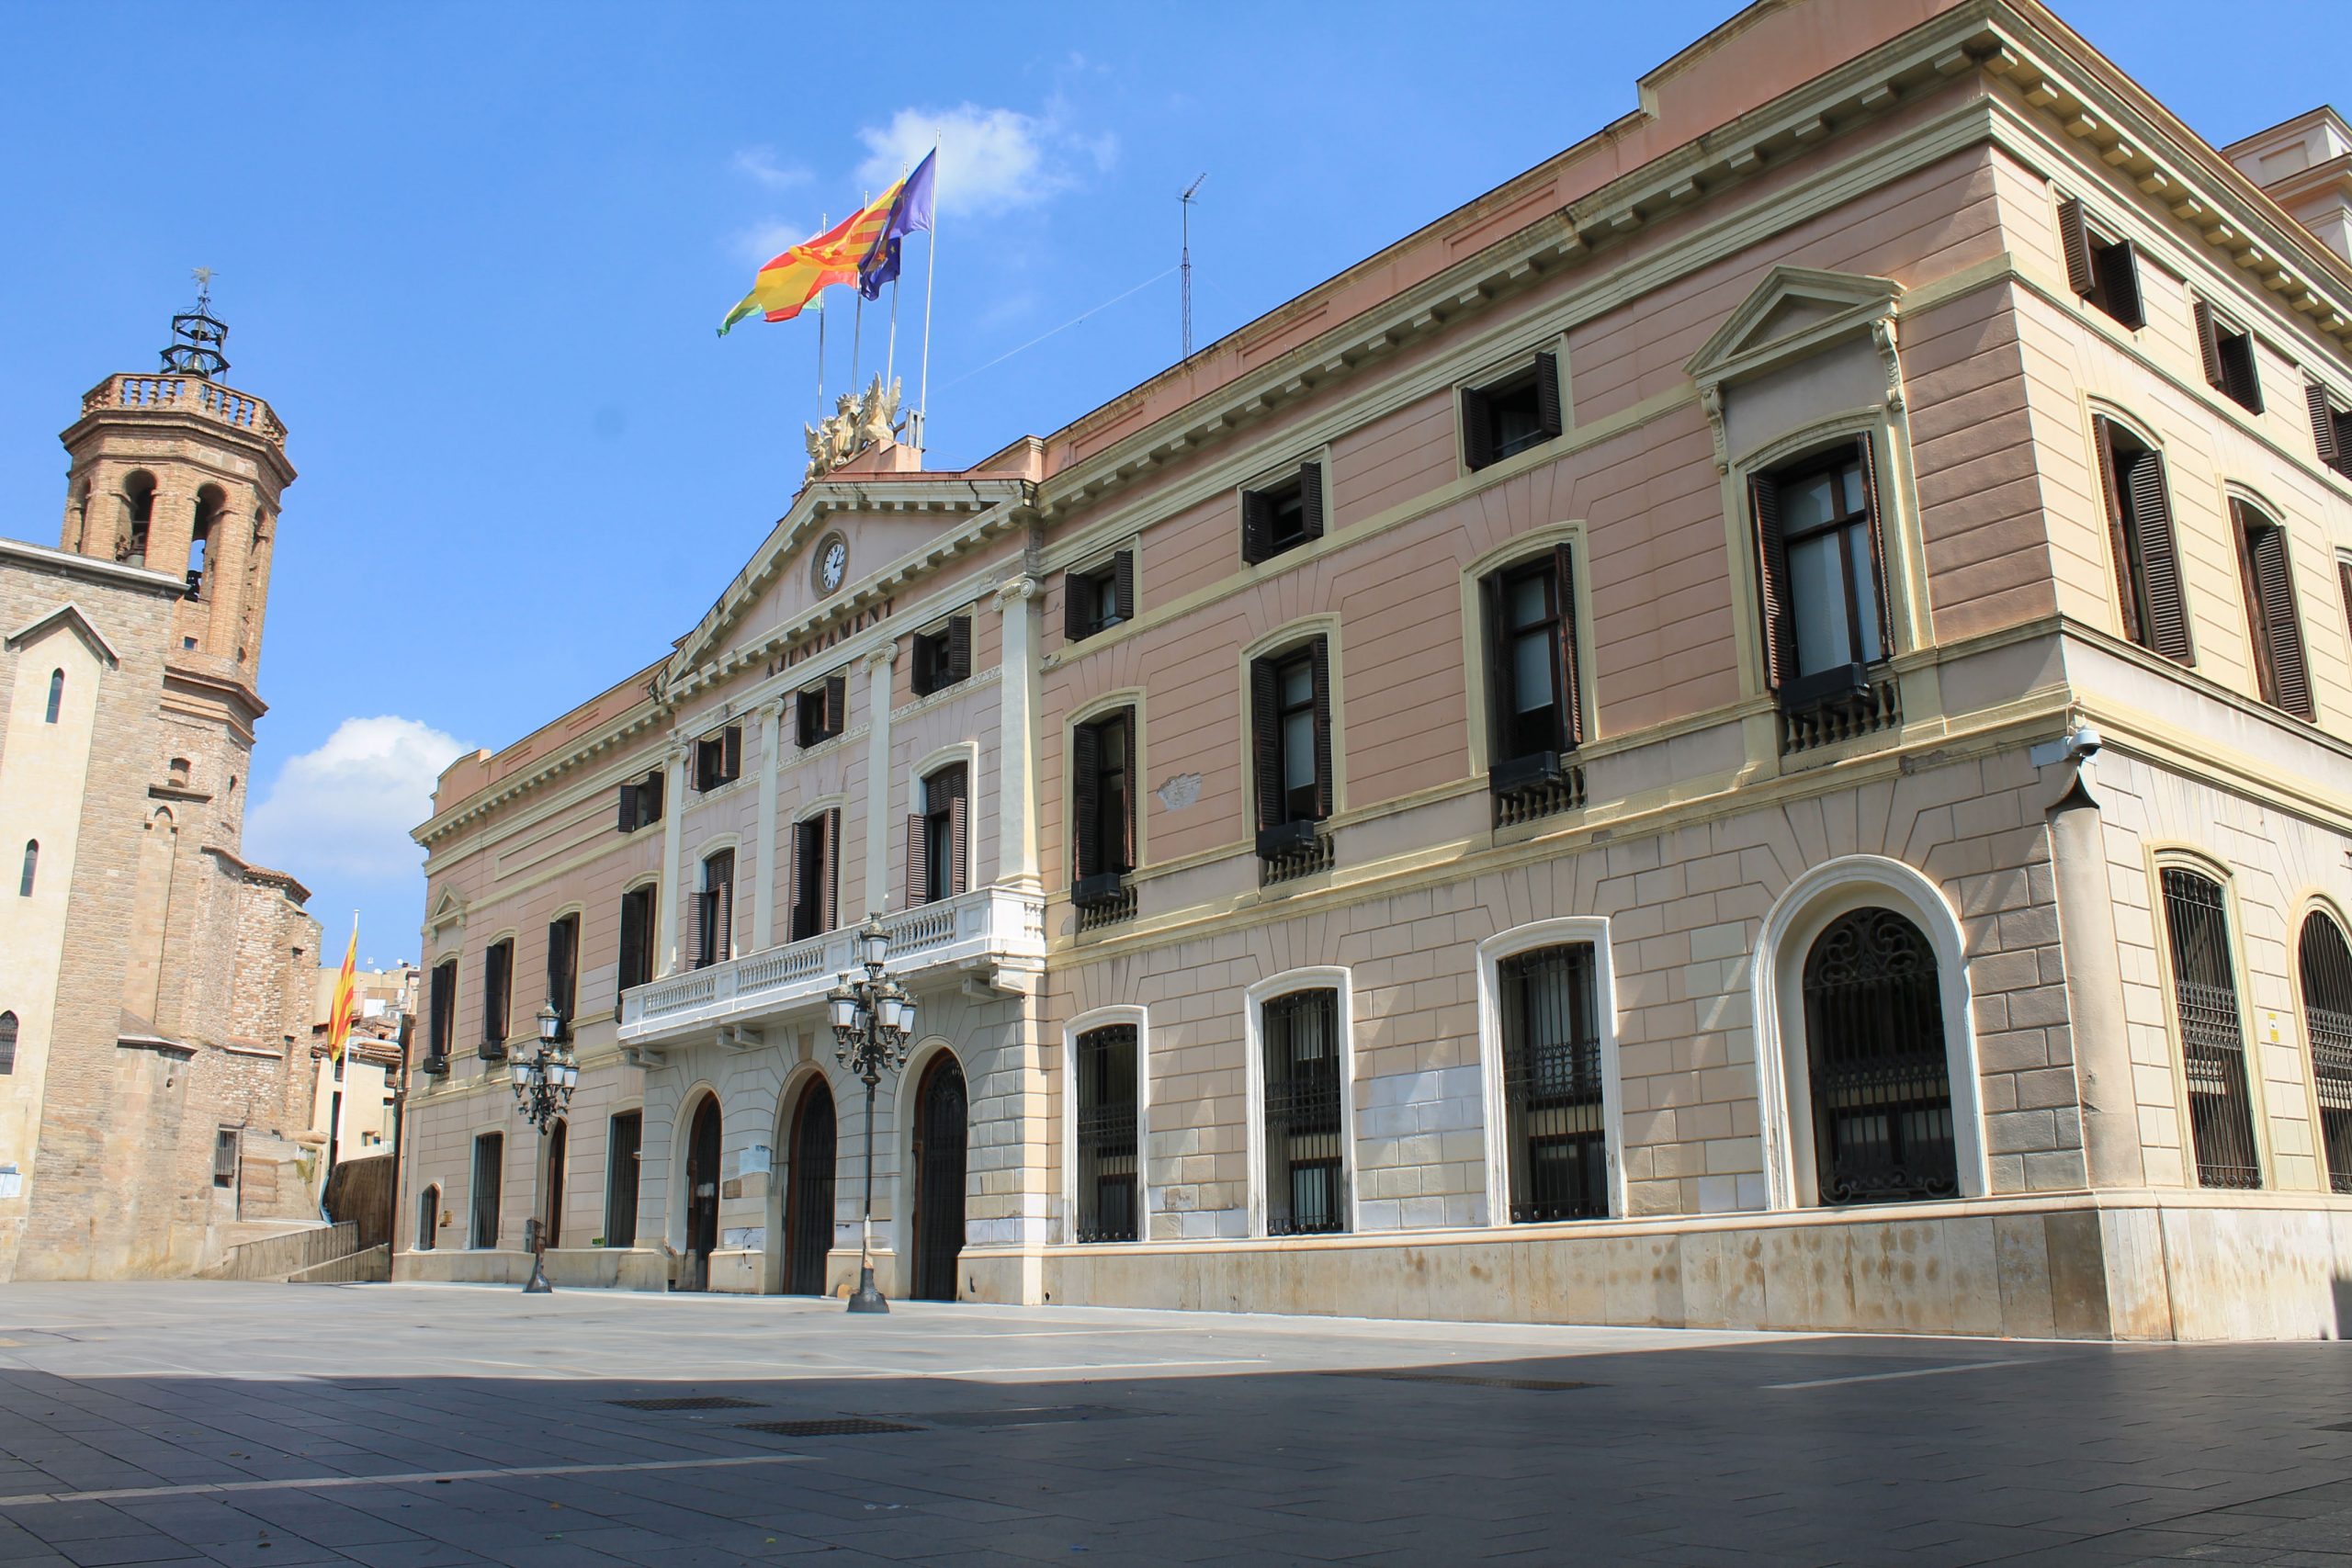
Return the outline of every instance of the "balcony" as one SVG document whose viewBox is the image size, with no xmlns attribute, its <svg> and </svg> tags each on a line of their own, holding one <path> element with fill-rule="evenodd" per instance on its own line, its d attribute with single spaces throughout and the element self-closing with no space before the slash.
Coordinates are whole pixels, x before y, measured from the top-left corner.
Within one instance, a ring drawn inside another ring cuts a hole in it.
<svg viewBox="0 0 2352 1568">
<path fill-rule="evenodd" d="M 622 1045 L 641 1051 L 801 1012 L 815 1014 L 838 975 L 854 969 L 856 925 L 850 924 L 815 937 L 650 981 L 624 993 L 617 1035 Z M 1046 944 L 1043 896 L 991 886 L 882 918 L 890 938 L 890 972 L 919 995 L 972 977 L 1008 991 L 1023 989 L 1043 966 Z"/>
<path fill-rule="evenodd" d="M 196 414 L 259 436 L 282 448 L 287 432 L 265 400 L 200 378 L 175 373 L 158 375 L 121 374 L 108 378 L 84 395 L 84 414 L 128 411 Z"/>
</svg>

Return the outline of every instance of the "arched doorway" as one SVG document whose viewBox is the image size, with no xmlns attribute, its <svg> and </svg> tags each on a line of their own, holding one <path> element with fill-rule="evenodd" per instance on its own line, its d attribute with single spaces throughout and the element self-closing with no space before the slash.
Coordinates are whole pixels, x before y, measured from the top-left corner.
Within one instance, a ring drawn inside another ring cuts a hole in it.
<svg viewBox="0 0 2352 1568">
<path fill-rule="evenodd" d="M 965 1239 L 966 1161 L 967 1144 L 967 1095 L 965 1076 L 952 1053 L 942 1051 L 924 1071 L 917 1093 L 912 1156 L 914 1258 L 910 1294 L 917 1299 L 953 1301 L 957 1298 L 957 1259 Z"/>
<path fill-rule="evenodd" d="M 441 1188 L 436 1184 L 426 1187 L 420 1195 L 416 1226 L 413 1244 L 414 1251 L 433 1250 L 436 1246 L 441 1198 Z"/>
<path fill-rule="evenodd" d="M 1934 949 L 1917 925 L 1894 909 L 1871 905 L 1840 914 L 1814 941 L 1803 969 L 1804 1014 L 1818 1196 L 1824 1205 L 1951 1198 L 1960 1192 L 1942 992 Z"/>
<path fill-rule="evenodd" d="M 552 1249 L 560 1247 L 561 1224 L 564 1197 L 564 1179 L 568 1150 L 568 1122 L 559 1119 L 549 1127 L 547 1139 L 545 1186 L 546 1199 L 542 1224 L 545 1247 Z"/>
<path fill-rule="evenodd" d="M 697 1291 L 707 1289 L 709 1258 L 717 1245 L 721 1136 L 721 1118 L 716 1096 L 705 1094 L 695 1111 L 687 1142 L 684 1238 L 685 1273 L 680 1288 Z"/>
<path fill-rule="evenodd" d="M 784 1287 L 786 1293 L 820 1296 L 825 1292 L 827 1261 L 833 1239 L 837 1138 L 834 1100 L 828 1085 L 821 1077 L 813 1079 L 798 1100 L 790 1130 L 785 1213 L 786 1245 Z"/>
</svg>

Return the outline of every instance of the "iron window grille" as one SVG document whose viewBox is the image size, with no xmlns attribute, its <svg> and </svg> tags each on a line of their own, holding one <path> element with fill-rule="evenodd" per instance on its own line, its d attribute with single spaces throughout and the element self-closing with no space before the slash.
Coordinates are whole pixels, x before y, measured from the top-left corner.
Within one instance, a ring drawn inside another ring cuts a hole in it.
<svg viewBox="0 0 2352 1568">
<path fill-rule="evenodd" d="M 495 1248 L 499 1244 L 501 1181 L 503 1171 L 503 1134 L 479 1134 L 474 1145 L 471 1215 L 469 1246 L 477 1249 Z"/>
<path fill-rule="evenodd" d="M 1606 1217 L 1610 1211 L 1608 1164 L 1597 996 L 1596 949 L 1590 942 L 1544 948 L 1506 958 L 1498 967 L 1510 1214 L 1515 1224 Z"/>
<path fill-rule="evenodd" d="M 2095 420 L 2104 500 L 2109 520 L 2110 544 L 2125 633 L 2129 640 L 2184 665 L 2194 666 L 2195 659 L 2183 593 L 2181 570 L 2162 456 L 2120 425 L 2101 416 Z"/>
<path fill-rule="evenodd" d="M 1140 1194 L 1137 1032 L 1132 1024 L 1098 1028 L 1077 1036 L 1075 1045 L 1077 1213 L 1073 1238 L 1081 1243 L 1131 1241 L 1138 1236 Z"/>
<path fill-rule="evenodd" d="M 1073 643 L 1133 619 L 1136 608 L 1133 551 L 1120 550 L 1102 565 L 1084 572 L 1071 571 L 1065 575 L 1064 640 Z"/>
<path fill-rule="evenodd" d="M 422 1251 L 434 1250 L 437 1241 L 441 1193 L 438 1185 L 430 1185 L 420 1193 L 413 1245 L 414 1250 Z"/>
<path fill-rule="evenodd" d="M 2161 875 L 2199 1184 L 2211 1188 L 2256 1189 L 2263 1184 L 2253 1126 L 2243 1031 L 2223 891 L 2220 884 L 2187 868 L 2165 868 Z"/>
<path fill-rule="evenodd" d="M 1337 991 L 1326 988 L 1296 992 L 1263 1002 L 1261 1015 L 1264 1083 L 1264 1145 L 1267 1234 L 1273 1235 L 1340 1233 L 1348 1229 L 1343 1196 L 1342 1122 Z"/>
<path fill-rule="evenodd" d="M 926 695 L 968 679 L 971 673 L 970 617 L 957 615 L 933 631 L 919 634 L 912 637 L 910 683 L 914 695 Z"/>
<path fill-rule="evenodd" d="M 1951 1198 L 1959 1193 L 1956 1141 L 1939 976 L 1933 949 L 1915 923 L 1890 908 L 1864 908 L 1839 917 L 1816 939 L 1804 964 L 1803 986 L 1819 1201 L 1825 1205 Z"/>
<path fill-rule="evenodd" d="M 2136 250 L 2131 241 L 2112 238 L 2089 221 L 2078 198 L 2062 199 L 2057 212 L 2061 243 L 2072 292 L 2127 328 L 2137 330 L 2146 323 L 2137 272 Z"/>
<path fill-rule="evenodd" d="M 1260 564 L 1322 536 L 1325 531 L 1325 501 L 1321 464 L 1305 461 L 1292 476 L 1241 492 L 1242 553 L 1246 564 Z"/>
<path fill-rule="evenodd" d="M 13 1075 L 16 1063 L 19 1029 L 19 1021 L 17 1014 L 11 1011 L 0 1011 L 0 1076 Z"/>
<path fill-rule="evenodd" d="M 2305 919 L 2301 931 L 2299 959 L 2306 1027 L 2320 1111 L 2322 1140 L 2331 1191 L 2352 1194 L 2352 952 L 2340 927 L 2325 914 L 2315 910 Z"/>
<path fill-rule="evenodd" d="M 1536 353 L 1526 365 L 1482 386 L 1464 388 L 1460 394 L 1460 412 L 1464 466 L 1474 472 L 1560 435 L 1565 431 L 1557 355 L 1551 352 Z"/>
<path fill-rule="evenodd" d="M 718 732 L 700 739 L 695 745 L 695 790 L 707 792 L 734 782 L 741 777 L 741 726 L 729 726 Z"/>
</svg>

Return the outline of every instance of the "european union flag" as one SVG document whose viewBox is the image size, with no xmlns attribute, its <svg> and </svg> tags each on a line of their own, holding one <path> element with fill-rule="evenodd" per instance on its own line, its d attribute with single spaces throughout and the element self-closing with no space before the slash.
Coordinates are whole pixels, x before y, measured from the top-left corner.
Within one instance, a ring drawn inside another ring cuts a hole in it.
<svg viewBox="0 0 2352 1568">
<path fill-rule="evenodd" d="M 877 298 L 883 286 L 899 276 L 901 240 L 907 233 L 933 229 L 935 152 L 935 147 L 899 185 L 882 231 L 858 265 L 860 293 L 868 300 Z"/>
</svg>

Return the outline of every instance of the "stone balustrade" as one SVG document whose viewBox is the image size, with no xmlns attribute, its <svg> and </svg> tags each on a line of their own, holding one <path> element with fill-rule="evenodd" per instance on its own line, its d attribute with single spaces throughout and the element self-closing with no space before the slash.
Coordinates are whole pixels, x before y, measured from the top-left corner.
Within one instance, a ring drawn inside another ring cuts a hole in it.
<svg viewBox="0 0 2352 1568">
<path fill-rule="evenodd" d="M 85 414 L 105 412 L 148 410 L 162 412 L 192 412 L 254 434 L 282 448 L 287 431 L 266 401 L 256 397 L 198 377 L 176 374 L 125 374 L 109 377 L 85 395 L 82 410 Z"/>
</svg>

